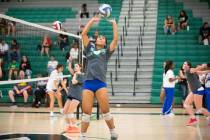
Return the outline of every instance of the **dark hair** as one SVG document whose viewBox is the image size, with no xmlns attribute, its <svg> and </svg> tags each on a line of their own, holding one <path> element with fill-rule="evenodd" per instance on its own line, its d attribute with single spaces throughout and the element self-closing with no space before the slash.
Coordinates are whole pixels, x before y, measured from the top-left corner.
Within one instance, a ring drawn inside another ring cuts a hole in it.
<svg viewBox="0 0 210 140">
<path fill-rule="evenodd" d="M 180 17 L 182 12 L 183 13 L 185 17 L 186 15 L 186 11 L 185 10 L 181 10 L 180 13 Z"/>
<path fill-rule="evenodd" d="M 58 64 L 56 67 L 57 71 L 60 67 L 61 68 L 65 67 L 61 64 Z"/>
<path fill-rule="evenodd" d="M 11 40 L 16 44 L 17 44 L 17 40 L 14 38 Z"/>
<path fill-rule="evenodd" d="M 207 67 L 210 67 L 210 63 L 207 63 Z"/>
<path fill-rule="evenodd" d="M 173 61 L 169 60 L 167 62 L 166 60 L 165 71 L 166 74 L 168 70 L 171 69 L 172 69 L 173 63 Z"/>
<path fill-rule="evenodd" d="M 204 22 L 203 25 L 204 26 L 208 24 L 208 22 Z"/>
<path fill-rule="evenodd" d="M 190 61 L 185 61 L 190 68 L 192 67 L 192 65 Z"/>
</svg>

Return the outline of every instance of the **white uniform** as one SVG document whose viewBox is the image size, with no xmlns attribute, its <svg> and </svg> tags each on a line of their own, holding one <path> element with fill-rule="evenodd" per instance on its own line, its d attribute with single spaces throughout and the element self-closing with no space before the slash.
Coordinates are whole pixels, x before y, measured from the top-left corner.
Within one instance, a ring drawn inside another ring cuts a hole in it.
<svg viewBox="0 0 210 140">
<path fill-rule="evenodd" d="M 175 78 L 174 72 L 173 71 L 169 69 L 166 73 L 166 75 L 164 72 L 163 77 L 163 87 L 166 88 L 174 88 L 175 86 L 176 81 L 170 82 L 169 79 L 171 78 Z"/>
<path fill-rule="evenodd" d="M 57 70 L 55 70 L 51 72 L 48 82 L 46 87 L 47 91 L 50 91 L 57 90 L 57 89 L 54 83 L 55 79 L 58 83 L 62 80 L 63 73 L 62 72 L 60 73 L 59 74 Z"/>
</svg>

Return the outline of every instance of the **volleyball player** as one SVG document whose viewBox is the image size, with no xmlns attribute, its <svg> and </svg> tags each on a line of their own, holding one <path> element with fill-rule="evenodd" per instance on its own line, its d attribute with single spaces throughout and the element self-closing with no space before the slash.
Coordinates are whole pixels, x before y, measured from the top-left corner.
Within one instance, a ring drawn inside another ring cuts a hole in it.
<svg viewBox="0 0 210 140">
<path fill-rule="evenodd" d="M 82 92 L 83 86 L 84 75 L 81 71 L 82 67 L 80 64 L 76 64 L 74 65 L 74 69 L 72 68 L 72 64 L 70 61 L 69 66 L 69 70 L 71 74 L 73 77 L 71 81 L 69 83 L 69 87 L 67 96 L 67 100 L 64 106 L 64 108 L 63 113 L 65 114 L 67 125 L 68 123 L 68 127 L 66 131 L 66 132 L 71 133 L 76 133 L 80 132 L 78 128 L 74 119 L 74 114 L 73 114 L 75 110 L 81 101 Z"/>
<path fill-rule="evenodd" d="M 49 95 L 50 101 L 50 116 L 53 117 L 54 115 L 53 111 L 54 109 L 54 104 L 55 98 L 57 99 L 61 114 L 62 112 L 62 107 L 63 109 L 62 100 L 62 95 L 60 91 L 61 89 L 59 85 L 60 84 L 64 87 L 65 87 L 63 81 L 64 80 L 60 77 L 64 75 L 63 74 L 62 72 L 64 68 L 63 69 L 63 65 L 59 64 L 58 64 L 55 70 L 51 72 L 46 88 L 47 90 L 47 94 Z M 68 90 L 66 89 L 65 89 L 66 91 Z"/>
<path fill-rule="evenodd" d="M 184 62 L 184 66 L 183 66 L 186 76 L 189 86 L 191 90 L 191 91 L 188 95 L 184 103 L 184 107 L 190 116 L 190 117 L 186 125 L 189 126 L 190 126 L 194 125 L 198 123 L 198 121 L 195 116 L 193 110 L 194 109 L 190 106 L 194 103 L 196 108 L 198 112 L 200 112 L 204 115 L 208 117 L 210 117 L 210 114 L 207 109 L 203 108 L 202 105 L 203 96 L 205 93 L 205 91 L 200 82 L 197 73 L 199 72 L 200 68 L 192 68 L 192 66 L 190 62 Z"/>
<path fill-rule="evenodd" d="M 87 67 L 86 74 L 83 86 L 84 89 L 83 92 L 82 106 L 83 112 L 81 127 L 81 138 L 82 140 L 86 139 L 86 133 L 89 126 L 92 110 L 94 100 L 94 96 L 95 96 L 99 104 L 102 113 L 107 125 L 109 128 L 111 136 L 111 140 L 115 140 L 119 137 L 115 131 L 115 127 L 113 118 L 110 112 L 109 101 L 106 80 L 107 64 L 109 59 L 117 46 L 118 38 L 118 32 L 117 25 L 115 20 L 112 20 L 108 21 L 112 24 L 113 30 L 113 40 L 112 40 L 110 45 L 106 44 L 106 39 L 104 36 L 100 35 L 98 37 L 95 44 L 91 43 L 89 39 L 87 34 L 92 25 L 96 22 L 100 22 L 100 17 L 96 16 L 91 19 L 90 19 L 83 30 L 82 35 L 82 39 L 84 44 L 86 57 L 87 57 Z"/>
<path fill-rule="evenodd" d="M 171 60 L 167 61 L 166 62 L 166 63 L 163 76 L 163 87 L 165 91 L 165 97 L 163 105 L 162 112 L 163 115 L 167 115 L 171 117 L 175 116 L 174 115 L 172 112 L 172 107 L 174 95 L 175 86 L 176 82 L 178 82 L 179 77 L 175 77 L 174 72 L 173 73 L 174 66 L 173 61 L 169 61 Z"/>
</svg>

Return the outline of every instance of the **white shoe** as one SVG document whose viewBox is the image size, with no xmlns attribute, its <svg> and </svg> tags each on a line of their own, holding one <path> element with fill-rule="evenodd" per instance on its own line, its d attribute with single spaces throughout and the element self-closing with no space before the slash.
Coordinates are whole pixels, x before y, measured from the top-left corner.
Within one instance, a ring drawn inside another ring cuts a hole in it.
<svg viewBox="0 0 210 140">
<path fill-rule="evenodd" d="M 86 136 L 82 136 L 81 134 L 80 139 L 81 140 L 87 140 Z"/>
<path fill-rule="evenodd" d="M 175 114 L 171 112 L 172 113 L 170 113 L 165 116 L 171 117 L 171 118 L 175 117 Z"/>
<path fill-rule="evenodd" d="M 54 117 L 55 116 L 54 112 L 50 112 L 50 117 Z"/>
</svg>

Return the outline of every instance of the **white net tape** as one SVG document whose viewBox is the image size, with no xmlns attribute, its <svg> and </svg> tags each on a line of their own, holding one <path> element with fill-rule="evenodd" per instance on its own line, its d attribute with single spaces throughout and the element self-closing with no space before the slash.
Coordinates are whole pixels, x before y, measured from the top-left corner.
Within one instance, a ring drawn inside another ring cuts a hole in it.
<svg viewBox="0 0 210 140">
<path fill-rule="evenodd" d="M 27 79 L 19 80 L 5 81 L 0 81 L 0 85 L 13 84 L 19 83 L 22 82 L 34 82 L 42 80 L 47 80 L 50 78 L 48 77 L 43 77 L 41 78 L 37 78 Z M 56 78 L 62 79 L 60 78 L 67 78 L 72 76 L 70 75 L 63 75 L 65 76 L 60 76 Z"/>
</svg>

